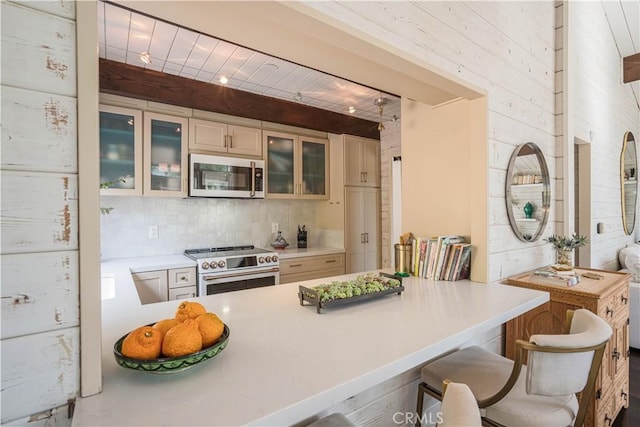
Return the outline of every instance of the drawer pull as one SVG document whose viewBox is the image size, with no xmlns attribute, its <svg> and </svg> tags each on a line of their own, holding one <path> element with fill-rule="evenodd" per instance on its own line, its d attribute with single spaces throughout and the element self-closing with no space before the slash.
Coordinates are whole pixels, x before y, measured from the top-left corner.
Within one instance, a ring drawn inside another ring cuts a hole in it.
<svg viewBox="0 0 640 427">
<path fill-rule="evenodd" d="M 607 316 L 611 314 L 612 316 L 613 314 L 613 310 L 611 309 L 607 306 L 606 309 L 606 314 Z"/>
<path fill-rule="evenodd" d="M 289 267 L 292 268 L 296 267 L 300 267 L 303 265 L 301 264 L 290 264 Z"/>
<path fill-rule="evenodd" d="M 602 393 L 601 389 L 598 389 L 597 391 L 596 389 L 595 398 L 598 400 L 602 398 Z"/>
<path fill-rule="evenodd" d="M 611 426 L 612 420 L 612 419 L 608 417 L 608 414 L 605 414 L 604 422 L 608 425 Z"/>
<path fill-rule="evenodd" d="M 628 300 L 628 298 L 623 295 L 621 297 L 621 301 L 623 304 L 627 304 Z"/>
<path fill-rule="evenodd" d="M 616 349 L 614 349 L 612 353 L 612 358 L 618 360 L 619 360 L 621 355 L 619 351 Z"/>
<path fill-rule="evenodd" d="M 182 281 L 186 281 L 188 279 L 184 276 L 183 276 L 179 279 Z"/>
<path fill-rule="evenodd" d="M 621 397 L 625 400 L 629 399 L 628 398 L 627 392 L 626 394 L 624 391 L 621 391 Z"/>
<path fill-rule="evenodd" d="M 325 263 L 334 263 L 338 261 L 335 259 L 331 259 L 333 260 L 326 260 Z"/>
</svg>

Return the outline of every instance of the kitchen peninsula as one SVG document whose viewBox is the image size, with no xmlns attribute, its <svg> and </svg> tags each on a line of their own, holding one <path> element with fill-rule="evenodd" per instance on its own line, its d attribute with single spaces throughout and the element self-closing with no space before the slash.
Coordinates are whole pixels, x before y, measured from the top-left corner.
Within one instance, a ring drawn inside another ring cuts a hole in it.
<svg viewBox="0 0 640 427">
<path fill-rule="evenodd" d="M 102 364 L 104 380 L 102 393 L 77 400 L 73 426 L 126 425 L 289 425 L 307 420 L 325 409 L 463 344 L 482 331 L 496 327 L 521 314 L 548 301 L 548 293 L 498 284 L 483 284 L 467 281 L 435 282 L 412 277 L 404 279 L 405 291 L 401 294 L 329 309 L 318 315 L 314 306 L 300 306 L 297 295 L 298 283 L 206 296 L 197 299 L 210 311 L 217 313 L 231 330 L 228 348 L 211 360 L 178 374 L 158 375 L 128 370 L 116 365 L 112 351 L 114 341 L 137 326 L 174 316 L 177 301 L 140 305 L 132 281 L 117 281 L 109 299 L 103 299 Z M 331 278 L 304 281 L 305 287 L 330 282 Z M 342 279 L 355 278 L 357 274 L 338 276 Z"/>
</svg>

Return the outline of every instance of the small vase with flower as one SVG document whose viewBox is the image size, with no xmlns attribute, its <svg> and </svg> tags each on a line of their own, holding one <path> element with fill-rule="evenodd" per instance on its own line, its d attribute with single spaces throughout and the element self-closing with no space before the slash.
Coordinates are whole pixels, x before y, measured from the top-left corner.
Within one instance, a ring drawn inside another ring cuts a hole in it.
<svg viewBox="0 0 640 427">
<path fill-rule="evenodd" d="M 588 242 L 588 237 L 574 233 L 570 236 L 561 236 L 553 234 L 543 241 L 550 242 L 556 251 L 556 264 L 552 267 L 558 270 L 568 271 L 573 269 L 573 252 L 575 248 L 582 247 Z"/>
</svg>

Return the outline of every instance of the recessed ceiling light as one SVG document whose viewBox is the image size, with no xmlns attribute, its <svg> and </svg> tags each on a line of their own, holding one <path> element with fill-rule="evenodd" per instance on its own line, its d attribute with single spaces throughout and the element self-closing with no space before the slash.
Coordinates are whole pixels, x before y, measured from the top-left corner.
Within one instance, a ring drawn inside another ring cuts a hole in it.
<svg viewBox="0 0 640 427">
<path fill-rule="evenodd" d="M 219 78 L 219 82 L 222 84 L 227 84 L 228 82 L 228 78 L 224 75 Z"/>
<path fill-rule="evenodd" d="M 142 52 L 140 55 L 140 60 L 145 64 L 149 64 L 152 62 L 150 53 L 148 52 Z"/>
<path fill-rule="evenodd" d="M 356 110 L 355 109 L 353 106 L 351 106 L 348 108 L 348 112 L 352 114 L 355 113 Z"/>
<path fill-rule="evenodd" d="M 297 92 L 294 96 L 294 100 L 299 101 L 301 101 L 302 100 L 302 96 L 301 92 Z"/>
</svg>

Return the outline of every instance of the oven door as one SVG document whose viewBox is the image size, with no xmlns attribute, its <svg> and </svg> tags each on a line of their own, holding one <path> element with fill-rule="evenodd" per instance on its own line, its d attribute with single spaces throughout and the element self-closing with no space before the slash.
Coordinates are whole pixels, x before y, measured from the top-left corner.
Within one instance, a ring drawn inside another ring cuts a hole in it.
<svg viewBox="0 0 640 427">
<path fill-rule="evenodd" d="M 209 295 L 247 289 L 275 285 L 279 284 L 279 269 L 275 268 L 268 271 L 225 274 L 200 274 L 198 280 L 198 286 L 199 296 Z"/>
</svg>

